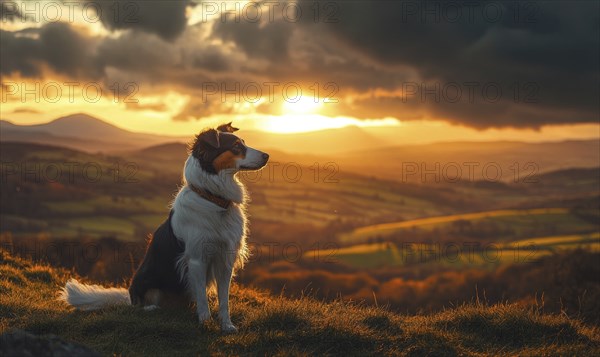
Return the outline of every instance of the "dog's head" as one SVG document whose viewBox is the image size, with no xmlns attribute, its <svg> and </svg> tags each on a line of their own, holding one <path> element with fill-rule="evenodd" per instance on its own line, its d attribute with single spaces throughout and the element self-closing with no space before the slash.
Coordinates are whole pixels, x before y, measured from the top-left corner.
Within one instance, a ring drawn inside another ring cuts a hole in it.
<svg viewBox="0 0 600 357">
<path fill-rule="evenodd" d="M 198 160 L 203 170 L 212 174 L 216 174 L 225 169 L 229 169 L 236 172 L 242 170 L 257 170 L 265 166 L 268 160 L 269 155 L 246 145 L 244 140 L 233 134 L 238 129 L 233 127 L 229 123 L 221 125 L 215 129 L 207 129 L 198 134 L 190 147 L 191 155 Z"/>
</svg>

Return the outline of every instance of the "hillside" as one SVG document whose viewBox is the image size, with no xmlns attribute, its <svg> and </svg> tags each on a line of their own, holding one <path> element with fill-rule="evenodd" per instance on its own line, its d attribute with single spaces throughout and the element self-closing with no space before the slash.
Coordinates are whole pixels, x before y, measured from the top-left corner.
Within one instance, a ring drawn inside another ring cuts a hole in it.
<svg viewBox="0 0 600 357">
<path fill-rule="evenodd" d="M 532 143 L 500 141 L 490 142 L 442 142 L 419 145 L 404 145 L 366 150 L 356 150 L 341 154 L 336 157 L 336 162 L 347 170 L 358 172 L 367 172 L 376 177 L 406 181 L 451 182 L 457 177 L 467 179 L 472 176 L 478 179 L 485 178 L 489 181 L 500 180 L 527 183 L 538 183 L 539 174 L 570 168 L 588 168 L 597 167 L 600 160 L 600 140 L 574 140 L 566 141 Z M 385 165 L 380 161 L 385 157 Z M 431 172 L 436 173 L 435 177 Z"/>
<path fill-rule="evenodd" d="M 239 134 L 250 145 L 269 151 L 274 160 L 282 164 L 293 162 L 308 166 L 318 163 L 323 164 L 330 162 L 335 163 L 341 172 L 348 172 L 388 180 L 404 182 L 454 184 L 459 181 L 482 180 L 491 183 L 501 182 L 526 184 L 526 186 L 538 188 L 546 182 L 542 178 L 555 182 L 566 177 L 544 176 L 550 172 L 559 171 L 576 170 L 588 176 L 591 169 L 595 169 L 595 175 L 599 176 L 598 165 L 600 158 L 600 141 L 596 140 L 533 143 L 515 142 L 457 142 L 416 145 L 383 146 L 381 142 L 371 147 L 360 147 L 344 145 L 340 140 L 333 141 L 328 139 L 330 132 L 323 131 L 309 138 L 308 133 L 296 134 L 259 134 L 255 132 L 243 132 Z M 172 160 L 183 156 L 186 151 L 186 144 L 172 143 L 146 147 L 138 151 L 124 152 L 124 155 L 145 159 L 157 153 L 159 159 Z M 325 142 L 339 151 L 323 147 L 318 141 Z M 312 147 L 319 148 L 320 152 L 303 149 Z"/>
<path fill-rule="evenodd" d="M 232 319 L 240 328 L 240 333 L 235 335 L 221 335 L 215 320 L 199 329 L 191 309 L 164 308 L 153 312 L 147 312 L 129 307 L 112 308 L 96 312 L 77 312 L 56 301 L 57 289 L 63 284 L 71 273 L 12 257 L 5 251 L 0 251 L 0 334 L 17 328 L 36 334 L 50 334 L 85 345 L 106 355 L 194 355 L 269 354 L 404 355 L 408 356 L 427 355 L 445 356 L 466 355 L 598 355 L 600 351 L 600 334 L 597 328 L 588 327 L 563 315 L 549 315 L 541 312 L 541 308 L 527 310 L 516 305 L 500 305 L 490 306 L 480 303 L 462 306 L 432 315 L 403 316 L 390 313 L 383 308 L 343 302 L 324 303 L 308 297 L 293 300 L 235 286 L 232 293 Z"/>
<path fill-rule="evenodd" d="M 79 113 L 52 120 L 46 123 L 33 125 L 18 125 L 6 120 L 0 120 L 0 140 L 4 142 L 24 142 L 62 146 L 86 152 L 114 152 L 116 147 L 120 150 L 132 150 L 151 145 L 156 145 L 183 139 L 177 137 L 165 136 L 133 132 L 123 129 L 87 114 Z"/>
<path fill-rule="evenodd" d="M 269 151 L 284 152 L 285 160 L 311 165 L 315 162 L 335 162 L 344 171 L 363 173 L 386 179 L 403 180 L 402 171 L 414 169 L 405 165 L 422 164 L 429 170 L 437 164 L 443 169 L 444 165 L 451 164 L 446 173 L 450 178 L 456 176 L 456 163 L 460 167 L 463 179 L 467 179 L 469 170 L 465 163 L 478 163 L 475 172 L 477 178 L 481 177 L 481 169 L 487 164 L 499 164 L 502 169 L 501 179 L 512 179 L 515 171 L 521 172 L 521 177 L 561 169 L 579 167 L 596 167 L 600 159 L 600 140 L 551 141 L 534 143 L 514 141 L 492 141 L 486 142 L 470 141 L 418 144 L 401 139 L 408 133 L 397 129 L 391 130 L 387 127 L 358 128 L 354 126 L 310 132 L 288 133 L 274 133 L 252 130 L 240 125 L 241 130 L 237 134 L 246 140 L 249 145 Z M 192 132 L 183 136 L 170 136 L 129 131 L 84 113 L 78 113 L 34 125 L 19 125 L 6 120 L 0 120 L 0 141 L 5 142 L 23 142 L 62 146 L 86 152 L 120 153 L 139 150 L 154 146 L 159 146 L 149 151 L 178 151 L 174 143 L 180 143 L 182 148 L 198 132 Z M 420 170 L 408 176 L 411 181 L 420 177 Z M 202 130 L 205 124 L 199 123 L 196 130 Z M 525 166 L 532 162 L 535 166 Z M 519 163 L 518 169 L 514 164 Z M 168 143 L 172 145 L 161 146 Z"/>
</svg>

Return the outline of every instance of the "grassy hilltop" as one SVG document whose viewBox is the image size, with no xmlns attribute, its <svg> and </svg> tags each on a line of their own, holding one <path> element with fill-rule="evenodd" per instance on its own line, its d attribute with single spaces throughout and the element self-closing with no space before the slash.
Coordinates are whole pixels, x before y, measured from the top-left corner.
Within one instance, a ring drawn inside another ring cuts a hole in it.
<svg viewBox="0 0 600 357">
<path fill-rule="evenodd" d="M 235 286 L 232 293 L 232 318 L 241 330 L 237 335 L 221 335 L 215 320 L 200 329 L 192 309 L 165 308 L 150 312 L 128 307 L 117 307 L 95 312 L 82 312 L 74 311 L 56 300 L 57 292 L 71 274 L 67 271 L 36 264 L 10 255 L 0 250 L 0 333 L 17 328 L 37 334 L 54 334 L 66 340 L 79 342 L 106 355 L 203 355 L 276 354 L 405 355 L 466 356 L 491 355 L 600 355 L 600 333 L 597 328 L 588 326 L 562 315 L 547 315 L 536 309 L 525 309 L 517 305 L 499 305 L 489 306 L 479 303 L 457 307 L 432 315 L 404 316 L 391 313 L 380 307 L 370 307 L 344 302 L 323 303 L 309 297 L 293 300 Z"/>
</svg>

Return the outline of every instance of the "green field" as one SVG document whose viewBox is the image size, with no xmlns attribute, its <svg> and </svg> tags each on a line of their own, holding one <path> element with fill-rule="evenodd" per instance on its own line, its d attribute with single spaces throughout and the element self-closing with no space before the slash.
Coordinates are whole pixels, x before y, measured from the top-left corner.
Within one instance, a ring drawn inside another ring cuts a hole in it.
<svg viewBox="0 0 600 357">
<path fill-rule="evenodd" d="M 540 208 L 538 209 L 516 210 L 501 210 L 433 217 L 404 221 L 373 225 L 357 228 L 350 232 L 339 235 L 339 242 L 344 243 L 354 243 L 365 242 L 370 239 L 379 238 L 387 238 L 402 232 L 406 233 L 416 229 L 427 231 L 440 230 L 446 229 L 460 222 L 465 224 L 472 225 L 480 223 L 491 223 L 497 228 L 505 228 L 510 229 L 515 237 L 527 237 L 528 233 L 534 228 L 545 226 L 550 226 L 555 233 L 579 233 L 592 232 L 598 229 L 598 225 L 584 220 L 565 208 Z M 504 239 L 511 237 L 500 237 Z"/>
<path fill-rule="evenodd" d="M 579 246 L 589 246 L 595 248 L 597 248 L 600 241 L 600 232 L 593 233 L 580 235 L 573 235 L 555 236 L 526 239 L 509 243 L 505 245 L 505 247 L 518 248 L 526 247 L 530 249 L 547 250 L 555 250 L 566 249 Z"/>
<path fill-rule="evenodd" d="M 447 265 L 457 267 L 470 267 L 493 268 L 501 264 L 520 263 L 529 262 L 544 255 L 560 251 L 581 248 L 594 251 L 600 251 L 600 232 L 588 234 L 542 237 L 528 239 L 502 244 L 483 244 L 479 245 L 470 243 L 446 244 L 406 243 L 400 244 L 384 243 L 362 244 L 336 249 L 329 249 L 313 250 L 306 253 L 305 258 L 310 260 L 340 263 L 359 268 L 374 268 L 388 266 L 400 266 L 408 264 L 432 264 Z"/>
</svg>

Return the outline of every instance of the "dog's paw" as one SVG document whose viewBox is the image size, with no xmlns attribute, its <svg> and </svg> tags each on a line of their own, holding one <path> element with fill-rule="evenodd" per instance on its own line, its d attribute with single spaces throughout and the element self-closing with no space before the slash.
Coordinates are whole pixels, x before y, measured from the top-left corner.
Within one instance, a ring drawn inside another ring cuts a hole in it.
<svg viewBox="0 0 600 357">
<path fill-rule="evenodd" d="M 210 311 L 198 311 L 198 317 L 200 324 L 202 324 L 210 320 L 211 316 Z"/>
<path fill-rule="evenodd" d="M 222 333 L 227 334 L 233 334 L 238 332 L 238 330 L 236 326 L 235 326 L 231 323 L 224 323 L 223 325 L 222 323 L 221 329 Z"/>
<path fill-rule="evenodd" d="M 152 311 L 160 308 L 158 307 L 160 306 L 154 305 L 148 305 L 143 307 L 143 309 L 146 311 Z"/>
</svg>

